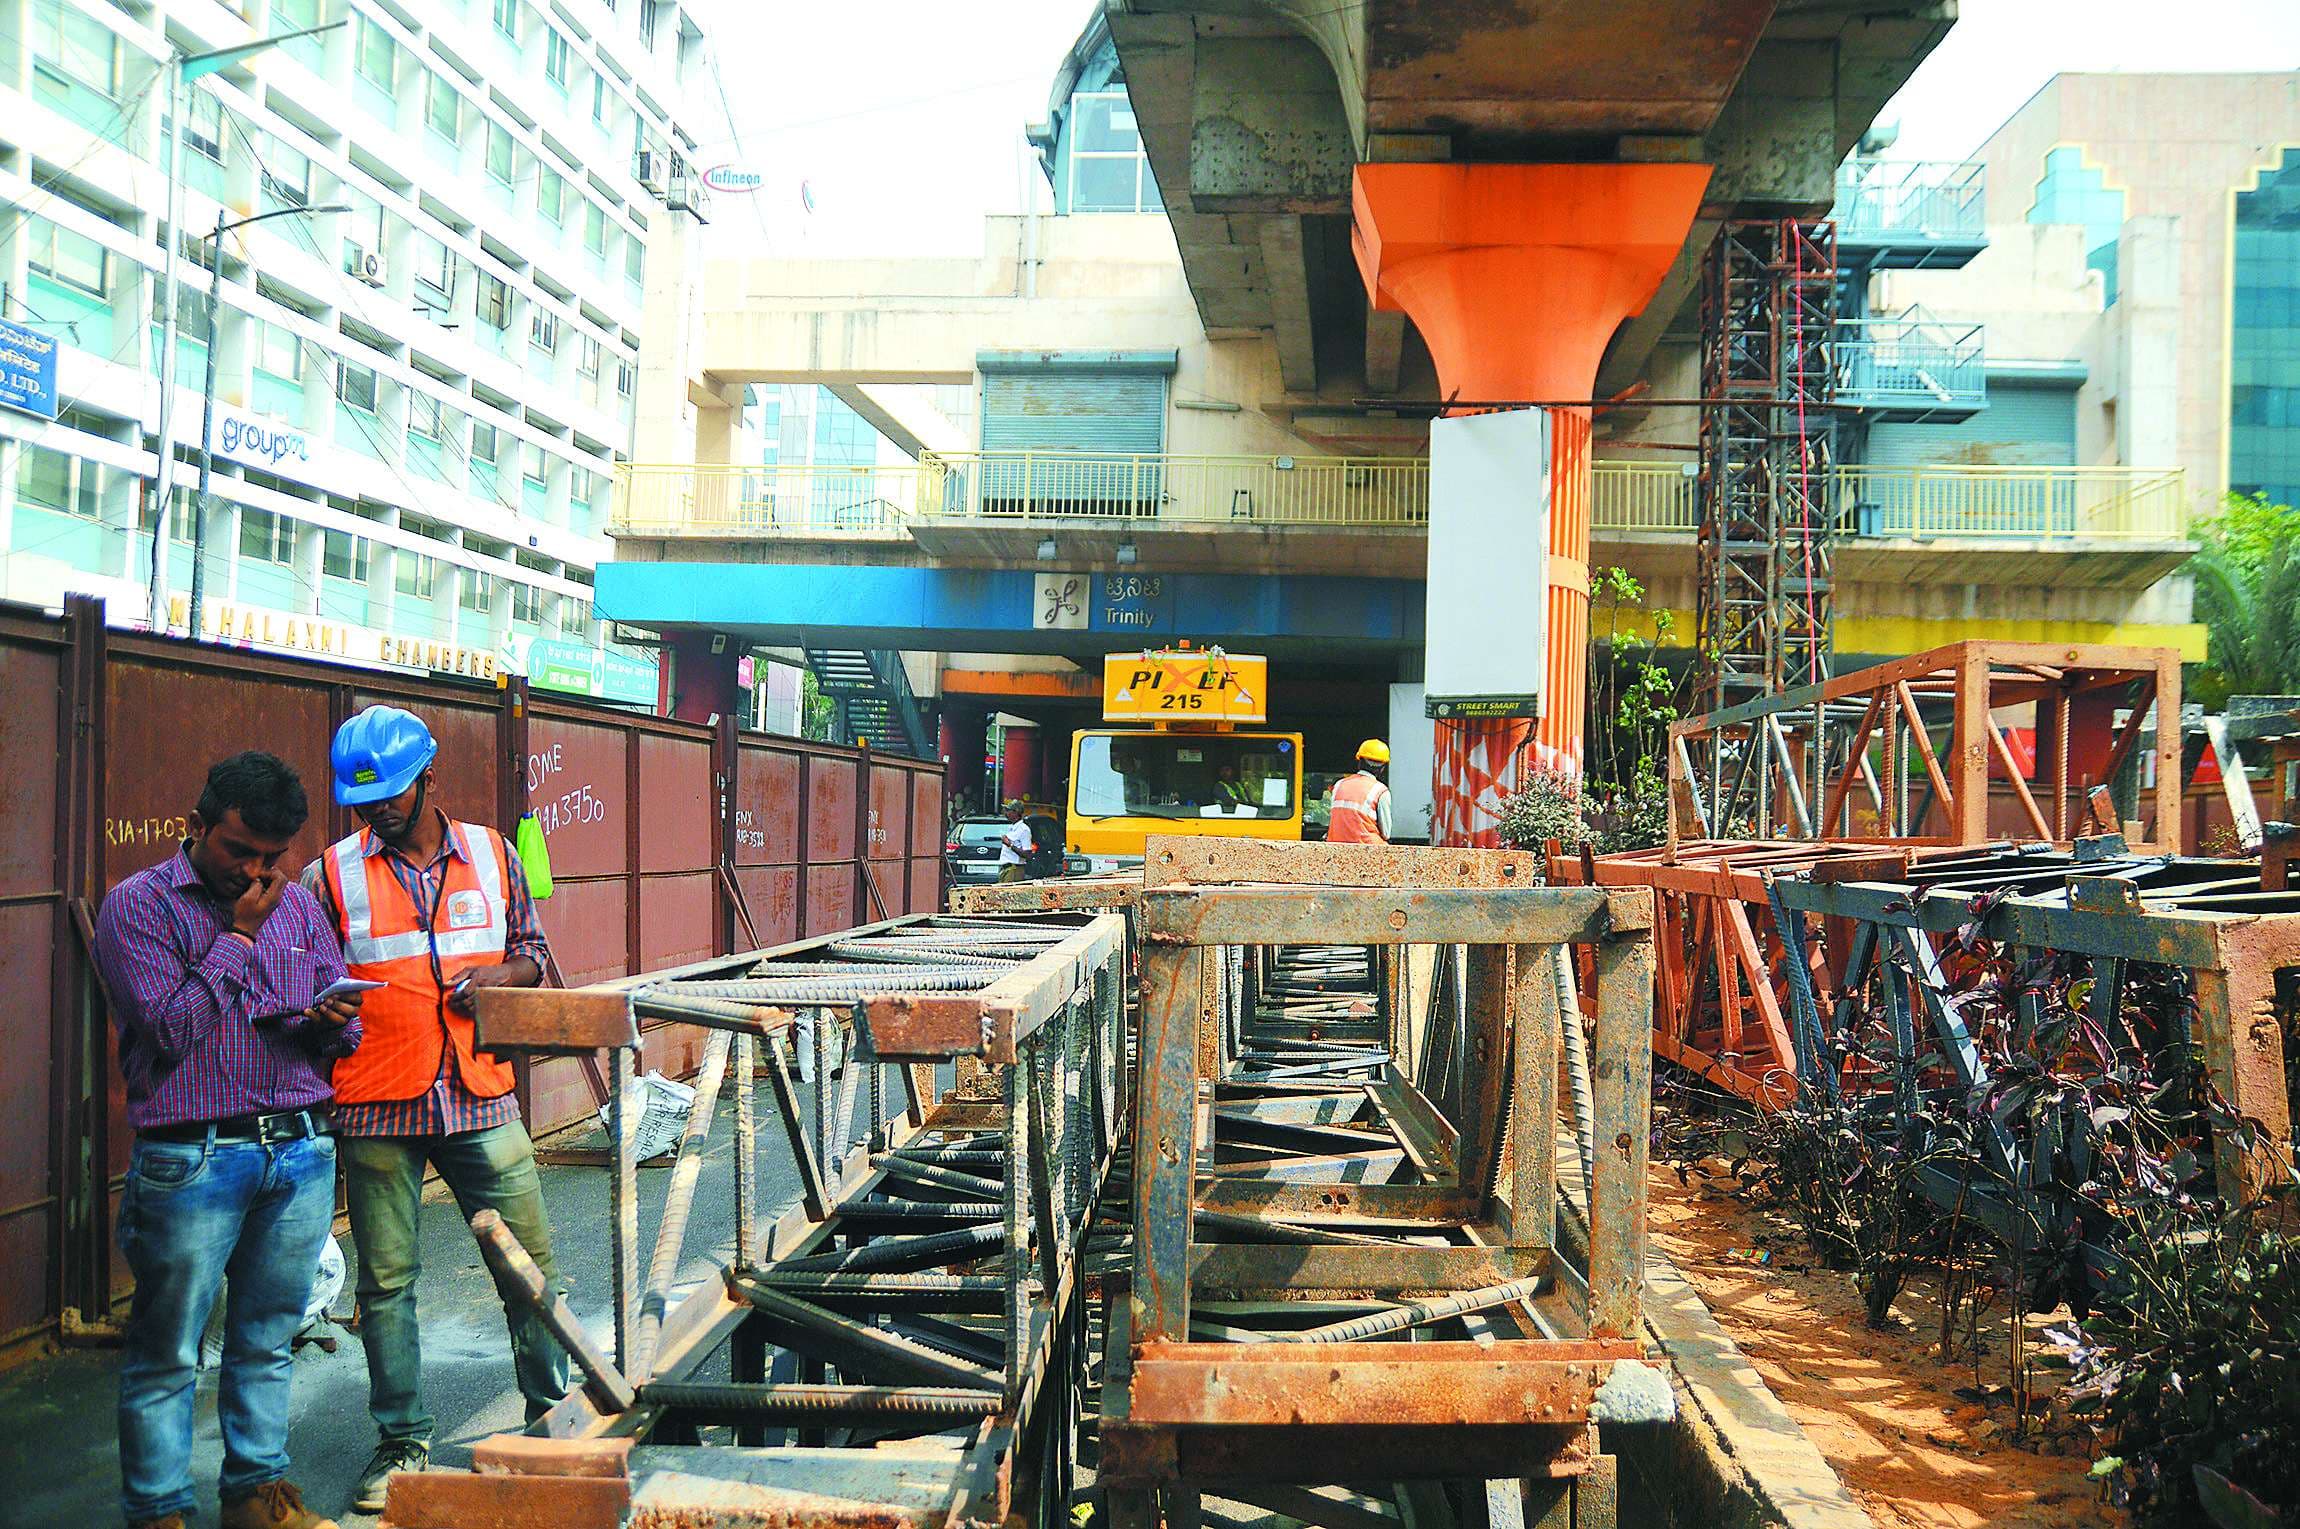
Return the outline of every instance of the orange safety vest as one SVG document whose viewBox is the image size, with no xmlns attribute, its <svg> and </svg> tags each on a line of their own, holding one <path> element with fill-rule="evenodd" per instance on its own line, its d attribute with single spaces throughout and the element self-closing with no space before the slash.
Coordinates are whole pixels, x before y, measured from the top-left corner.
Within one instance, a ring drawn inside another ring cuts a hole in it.
<svg viewBox="0 0 2300 1529">
<path fill-rule="evenodd" d="M 373 832 L 365 828 L 329 848 L 323 871 L 336 908 L 349 975 L 387 984 L 363 995 L 362 1040 L 357 1052 L 336 1061 L 333 1079 L 337 1102 L 349 1104 L 410 1099 L 426 1092 L 442 1074 L 444 1046 L 452 1045 L 457 1076 L 475 1098 L 497 1098 L 514 1088 L 511 1064 L 475 1054 L 473 1019 L 447 1009 L 446 994 L 462 971 L 503 961 L 508 940 L 507 856 L 500 834 L 480 825 L 449 822 L 448 833 L 459 836 L 465 855 L 447 855 L 439 899 L 428 930 L 414 901 L 393 873 L 383 853 L 366 854 Z"/>
<path fill-rule="evenodd" d="M 1361 770 L 1345 777 L 1333 787 L 1327 841 L 1334 843 L 1387 843 L 1380 829 L 1379 812 L 1381 803 L 1390 794 L 1387 785 Z"/>
</svg>

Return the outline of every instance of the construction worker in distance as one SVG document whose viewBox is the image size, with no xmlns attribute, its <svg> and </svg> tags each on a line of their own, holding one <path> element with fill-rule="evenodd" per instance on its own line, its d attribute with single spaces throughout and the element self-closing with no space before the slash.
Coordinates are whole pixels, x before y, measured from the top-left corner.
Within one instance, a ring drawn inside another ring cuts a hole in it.
<svg viewBox="0 0 2300 1529">
<path fill-rule="evenodd" d="M 354 810 L 365 826 L 329 848 L 305 875 L 341 938 L 349 975 L 385 984 L 365 994 L 363 1045 L 335 1066 L 336 1126 L 358 1263 L 361 1330 L 379 1443 L 357 1486 L 356 1511 L 380 1512 L 391 1473 L 425 1469 L 435 1422 L 423 1403 L 416 1282 L 421 1266 L 419 1211 L 426 1163 L 438 1170 L 466 1220 L 483 1208 L 495 1209 L 557 1290 L 559 1284 L 531 1141 L 522 1122 L 510 1063 L 475 1051 L 472 992 L 483 987 L 540 985 L 548 952 L 521 862 L 495 829 L 452 819 L 434 799 L 438 745 L 423 720 L 402 709 L 372 705 L 339 728 L 330 751 L 336 801 Z M 530 1423 L 563 1398 L 569 1386 L 568 1356 L 526 1303 L 505 1299 L 514 1369 Z"/>
<path fill-rule="evenodd" d="M 1356 755 L 1357 771 L 1337 782 L 1333 788 L 1327 842 L 1388 844 L 1392 830 L 1391 793 L 1385 782 L 1391 753 L 1382 739 L 1368 739 L 1361 744 Z"/>
<path fill-rule="evenodd" d="M 1004 812 L 1008 825 L 1001 835 L 998 866 L 998 879 L 1001 883 L 1029 879 L 1029 865 L 1036 847 L 1035 838 L 1025 816 L 1024 804 L 1017 798 L 1005 803 Z"/>
</svg>

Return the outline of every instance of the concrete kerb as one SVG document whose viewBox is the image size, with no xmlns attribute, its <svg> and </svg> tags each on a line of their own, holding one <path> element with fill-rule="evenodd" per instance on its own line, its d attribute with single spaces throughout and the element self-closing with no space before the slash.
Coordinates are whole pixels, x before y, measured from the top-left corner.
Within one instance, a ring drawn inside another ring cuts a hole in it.
<svg viewBox="0 0 2300 1529">
<path fill-rule="evenodd" d="M 1870 1529 L 1873 1523 L 1814 1444 L 1770 1390 L 1672 1260 L 1649 1246 L 1643 1307 L 1646 1334 L 1666 1357 L 1679 1407 L 1671 1425 L 1602 1428 L 1603 1446 L 1636 1475 L 1663 1529 Z M 1565 1204 L 1560 1215 L 1559 1250 L 1578 1260 L 1586 1257 L 1586 1225 L 1579 1202 Z M 1560 1146 L 1560 1179 L 1579 1195 L 1578 1156 L 1568 1140 Z"/>
</svg>

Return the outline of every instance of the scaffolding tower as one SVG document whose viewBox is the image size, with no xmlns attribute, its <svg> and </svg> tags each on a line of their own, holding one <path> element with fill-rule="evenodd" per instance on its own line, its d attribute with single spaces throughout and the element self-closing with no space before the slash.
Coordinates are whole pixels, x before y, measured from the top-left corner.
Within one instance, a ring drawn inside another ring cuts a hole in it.
<svg viewBox="0 0 2300 1529">
<path fill-rule="evenodd" d="M 1702 370 L 1696 647 L 1699 658 L 1695 711 L 1709 713 L 1827 678 L 1831 655 L 1830 548 L 1836 513 L 1830 486 L 1836 373 L 1832 351 L 1838 276 L 1833 222 L 1764 218 L 1724 222 L 1705 257 L 1701 300 Z M 1719 749 L 1703 762 L 1711 802 L 1723 799 L 1726 772 L 1783 765 L 1817 781 L 1821 759 L 1729 758 Z M 1773 812 L 1766 793 L 1756 793 L 1757 821 L 1743 826 L 1761 834 Z M 1787 744 L 1762 735 L 1753 746 L 1761 757 Z"/>
</svg>

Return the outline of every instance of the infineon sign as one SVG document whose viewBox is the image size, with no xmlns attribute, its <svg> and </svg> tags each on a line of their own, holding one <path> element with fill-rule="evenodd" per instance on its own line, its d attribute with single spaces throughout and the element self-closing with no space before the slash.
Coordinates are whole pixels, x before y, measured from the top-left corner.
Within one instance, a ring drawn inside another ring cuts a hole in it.
<svg viewBox="0 0 2300 1529">
<path fill-rule="evenodd" d="M 706 189 L 720 194 L 744 194 L 759 191 L 765 178 L 762 173 L 731 165 L 716 165 L 708 168 L 702 172 L 701 180 Z"/>
<path fill-rule="evenodd" d="M 1267 719 L 1266 658 L 1259 656 L 1225 654 L 1220 649 L 1168 650 L 1105 655 L 1102 715 L 1110 722 L 1266 723 Z"/>
</svg>

